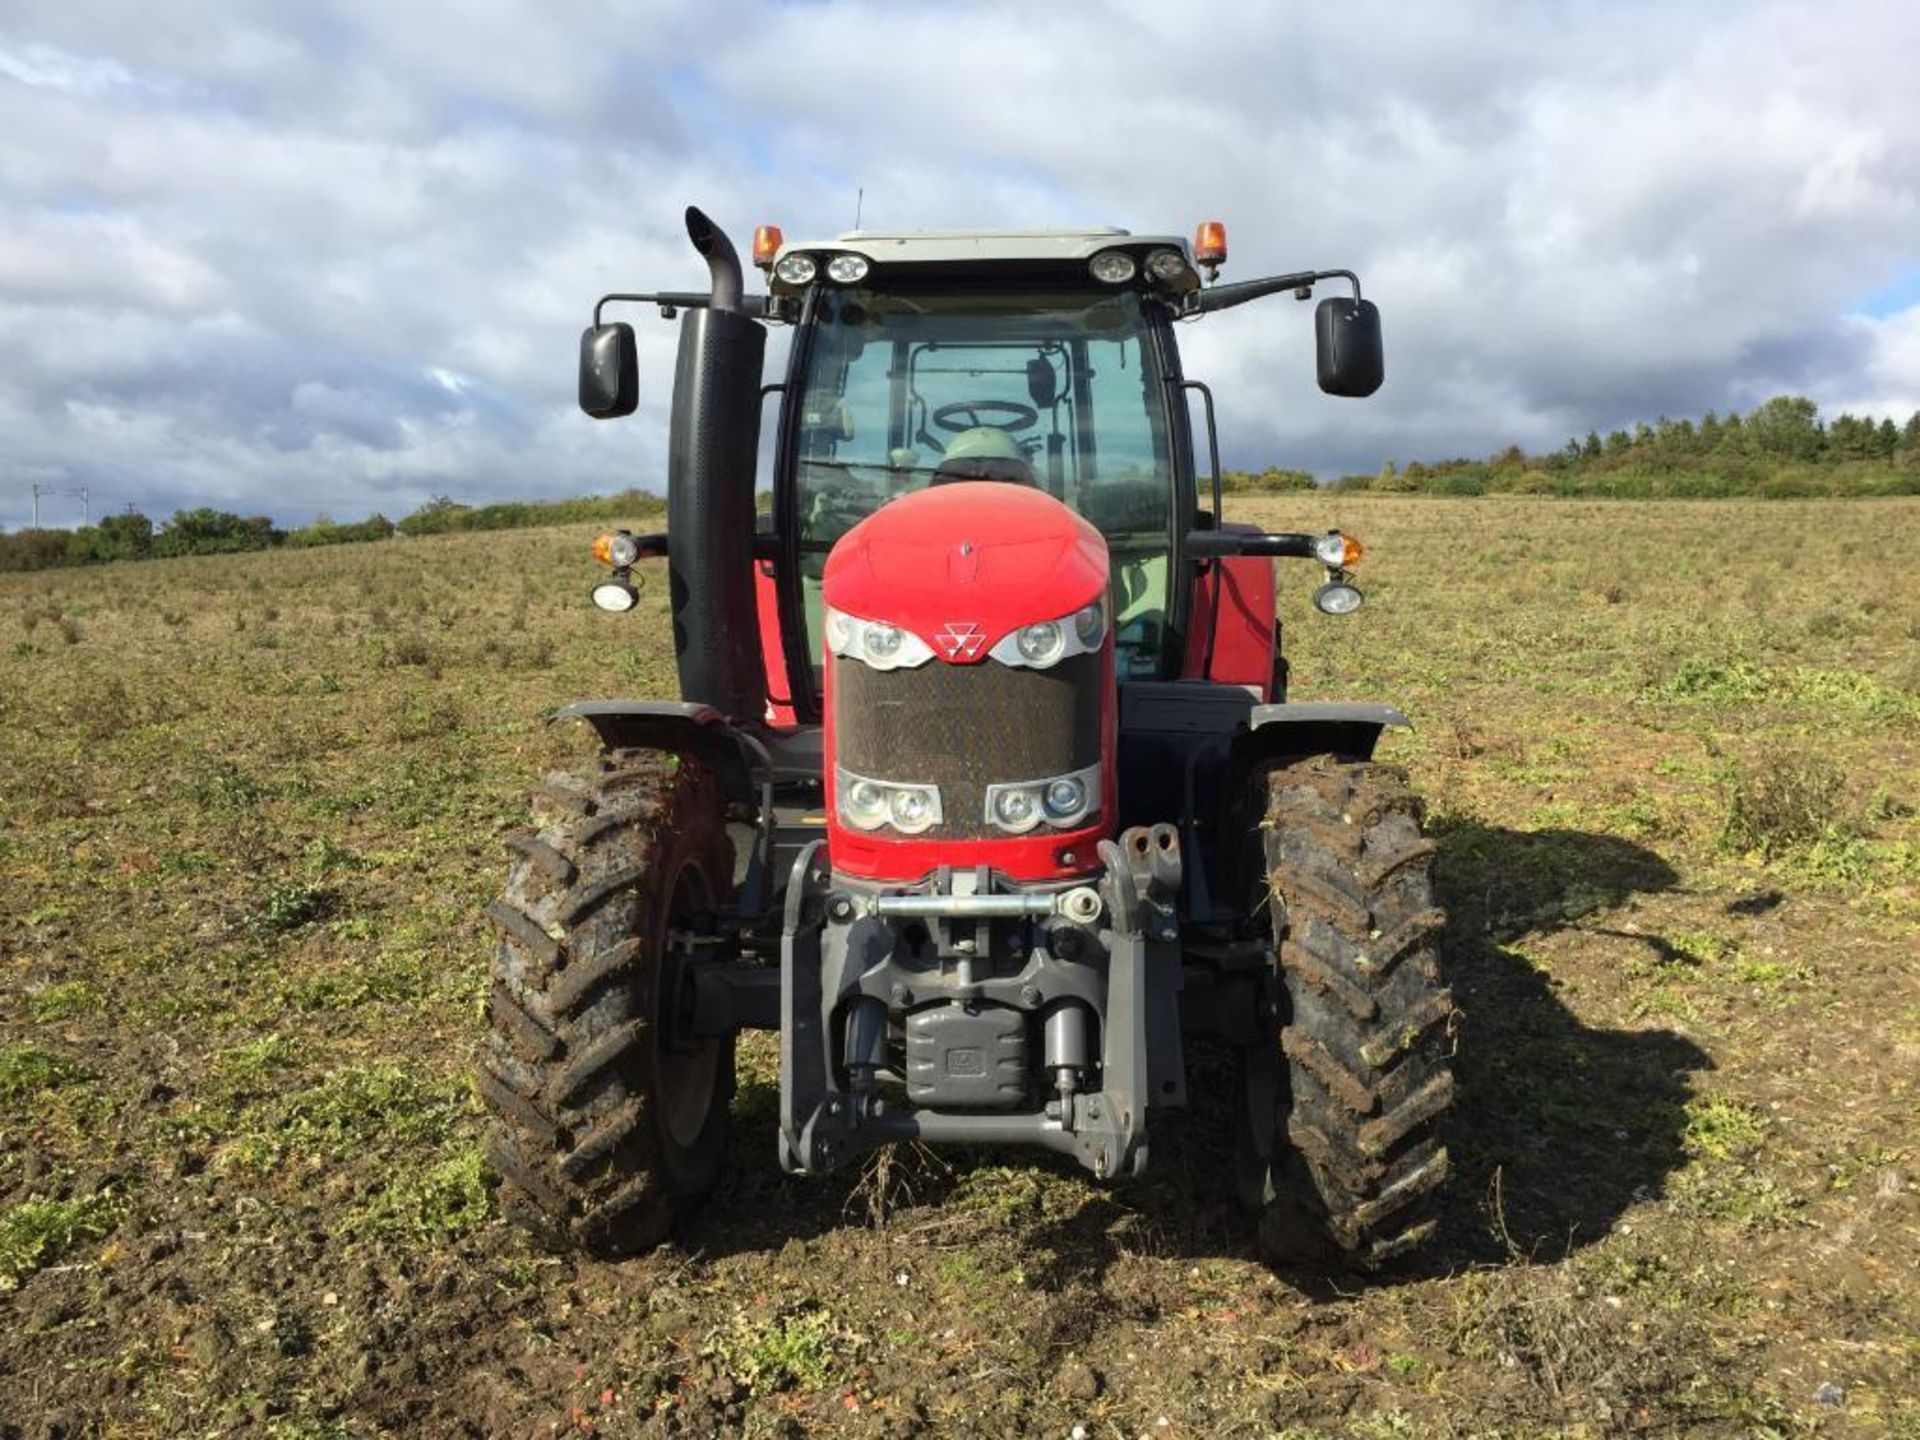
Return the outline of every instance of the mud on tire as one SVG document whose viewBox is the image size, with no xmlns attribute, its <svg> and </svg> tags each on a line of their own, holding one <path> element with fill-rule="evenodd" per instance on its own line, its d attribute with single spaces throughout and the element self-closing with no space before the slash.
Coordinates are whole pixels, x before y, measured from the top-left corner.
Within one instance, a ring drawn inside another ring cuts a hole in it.
<svg viewBox="0 0 1920 1440">
<path fill-rule="evenodd" d="M 501 1178 L 505 1214 L 547 1243 L 610 1256 L 658 1244 L 676 1218 L 711 1190 L 722 1164 L 734 1070 L 731 1038 L 669 1048 L 660 1022 L 669 933 L 720 907 L 727 898 L 733 868 L 720 791 L 704 768 L 644 751 L 615 751 L 586 776 L 553 775 L 534 792 L 535 829 L 509 837 L 514 856 L 504 893 L 486 911 L 499 936 L 487 1005 L 489 1030 L 476 1084 L 491 1115 L 488 1153 Z"/>
<path fill-rule="evenodd" d="M 1289 1003 L 1281 1040 L 1290 1092 L 1277 1111 L 1274 1192 L 1261 1221 L 1262 1246 L 1276 1259 L 1335 1258 L 1367 1267 L 1413 1249 L 1432 1234 L 1434 1200 L 1448 1173 L 1448 1158 L 1437 1134 L 1437 1121 L 1451 1103 L 1452 1000 L 1441 974 L 1438 941 L 1446 916 L 1434 904 L 1430 868 L 1434 844 L 1421 836 L 1418 805 L 1399 772 L 1380 765 L 1321 756 L 1271 771 L 1264 839 L 1280 965 Z"/>
</svg>

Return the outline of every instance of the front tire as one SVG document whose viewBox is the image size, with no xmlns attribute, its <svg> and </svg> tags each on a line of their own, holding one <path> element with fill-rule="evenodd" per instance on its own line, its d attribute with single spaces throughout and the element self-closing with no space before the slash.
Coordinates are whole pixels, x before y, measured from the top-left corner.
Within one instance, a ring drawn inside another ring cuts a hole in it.
<svg viewBox="0 0 1920 1440">
<path fill-rule="evenodd" d="M 732 1038 L 674 1044 L 665 1021 L 676 967 L 669 949 L 725 904 L 733 873 L 720 790 L 704 767 L 646 751 L 614 751 L 588 776 L 554 775 L 534 792 L 535 829 L 508 840 L 516 854 L 504 892 L 486 912 L 499 934 L 488 1001 L 489 1032 L 476 1086 L 492 1117 L 487 1149 L 502 1179 L 502 1210 L 548 1245 L 616 1256 L 655 1246 L 716 1184 L 724 1155 L 735 1068 Z"/>
<path fill-rule="evenodd" d="M 1438 941 L 1446 916 L 1434 905 L 1430 866 L 1435 846 L 1421 836 L 1418 804 L 1400 773 L 1382 765 L 1319 755 L 1271 771 L 1264 834 L 1273 924 L 1290 1014 L 1280 1036 L 1287 1081 L 1269 1151 L 1274 1171 L 1260 1228 L 1262 1247 L 1277 1261 L 1329 1258 L 1369 1268 L 1414 1249 L 1437 1228 L 1431 1212 L 1450 1165 L 1437 1126 L 1452 1099 L 1453 1002 L 1441 976 Z"/>
</svg>

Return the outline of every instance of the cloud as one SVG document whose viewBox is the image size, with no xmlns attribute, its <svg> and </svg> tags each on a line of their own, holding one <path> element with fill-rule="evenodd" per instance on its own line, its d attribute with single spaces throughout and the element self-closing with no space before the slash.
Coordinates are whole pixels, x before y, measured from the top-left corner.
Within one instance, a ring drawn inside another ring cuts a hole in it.
<svg viewBox="0 0 1920 1440">
<path fill-rule="evenodd" d="M 31 141 L 0 148 L 0 454 L 0 525 L 24 523 L 26 478 L 89 487 L 111 505 L 221 504 L 285 518 L 403 511 L 435 492 L 479 500 L 660 483 L 672 327 L 642 322 L 643 414 L 622 425 L 593 425 L 572 409 L 574 342 L 592 299 L 607 289 L 697 286 L 702 271 L 678 227 L 681 207 L 698 201 L 740 236 L 764 220 L 797 235 L 845 229 L 861 189 L 869 226 L 1121 223 L 1148 232 L 1228 220 L 1235 278 L 1308 265 L 1355 267 L 1387 317 L 1389 386 L 1367 403 L 1330 400 L 1313 389 L 1310 315 L 1282 298 L 1182 329 L 1189 370 L 1214 382 L 1228 462 L 1374 470 L 1380 461 L 1553 444 L 1585 428 L 1752 404 L 1781 388 L 1901 417 L 1920 406 L 1920 307 L 1911 291 L 1920 231 L 1920 24 L 1904 5 L 1459 3 L 1250 6 L 1201 30 L 1176 9 L 1139 0 L 1071 6 L 615 0 L 583 15 L 516 0 L 404 7 L 370 0 L 181 0 L 167 6 L 14 0 L 0 35 L 0 131 Z"/>
</svg>

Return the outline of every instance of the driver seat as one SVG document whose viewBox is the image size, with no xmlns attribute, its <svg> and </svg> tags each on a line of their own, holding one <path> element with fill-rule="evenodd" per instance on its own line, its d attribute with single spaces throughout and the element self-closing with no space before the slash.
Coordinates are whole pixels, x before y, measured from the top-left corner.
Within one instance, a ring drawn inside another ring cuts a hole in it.
<svg viewBox="0 0 1920 1440">
<path fill-rule="evenodd" d="M 1019 443 L 1006 430 L 992 426 L 977 426 L 955 436 L 928 482 L 930 486 L 961 481 L 997 481 L 1031 486 L 1036 484 L 1035 471 Z"/>
</svg>

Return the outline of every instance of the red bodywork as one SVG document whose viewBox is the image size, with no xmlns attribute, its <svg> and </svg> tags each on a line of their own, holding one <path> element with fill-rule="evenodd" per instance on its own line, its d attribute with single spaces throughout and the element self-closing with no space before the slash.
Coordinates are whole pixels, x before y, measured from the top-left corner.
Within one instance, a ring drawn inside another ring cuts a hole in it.
<svg viewBox="0 0 1920 1440">
<path fill-rule="evenodd" d="M 1063 618 L 1108 594 L 1108 549 L 1098 530 L 1065 505 L 1035 489 L 1003 483 L 974 481 L 944 484 L 906 495 L 880 508 L 841 538 L 827 559 L 823 583 L 824 603 L 850 616 L 893 624 L 917 636 L 935 651 L 931 664 L 1000 664 L 987 655 L 997 642 L 1026 624 Z M 1103 643 L 1103 695 L 1101 723 L 1102 800 L 1099 812 L 1081 829 L 983 839 L 903 838 L 853 830 L 841 824 L 832 798 L 835 755 L 833 666 L 826 666 L 825 745 L 828 845 L 834 867 L 844 873 L 878 879 L 915 880 L 939 865 L 989 865 L 1015 879 L 1038 881 L 1074 878 L 1097 870 L 1096 842 L 1110 833 L 1116 809 L 1115 720 L 1111 626 Z"/>
<path fill-rule="evenodd" d="M 1181 679 L 1209 679 L 1216 683 L 1256 687 L 1262 703 L 1279 698 L 1272 694 L 1276 641 L 1273 560 L 1263 557 L 1233 557 L 1210 562 L 1220 567 L 1220 615 L 1213 616 L 1214 575 L 1204 570 L 1193 582 L 1187 647 L 1181 670 Z M 1228 523 L 1222 529 L 1258 533 L 1258 526 Z M 1213 635 L 1211 667 L 1205 665 L 1209 632 Z"/>
<path fill-rule="evenodd" d="M 769 560 L 754 561 L 756 603 L 761 651 L 768 699 L 766 721 L 771 726 L 782 729 L 793 727 L 797 722 L 786 661 L 785 643 L 774 564 Z"/>
</svg>

